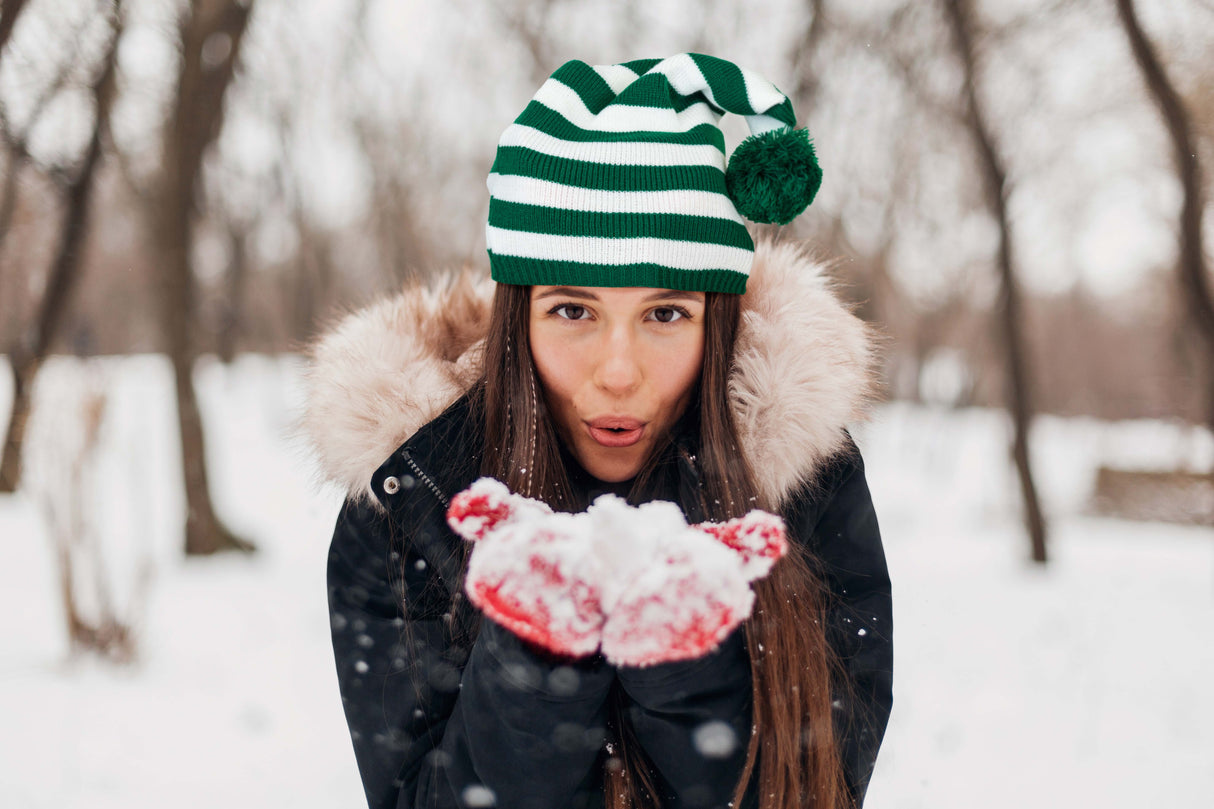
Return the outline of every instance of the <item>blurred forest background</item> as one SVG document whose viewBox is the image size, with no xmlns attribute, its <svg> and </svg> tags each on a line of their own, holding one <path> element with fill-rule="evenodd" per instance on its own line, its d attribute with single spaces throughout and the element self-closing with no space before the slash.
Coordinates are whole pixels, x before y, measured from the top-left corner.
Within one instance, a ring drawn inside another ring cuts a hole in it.
<svg viewBox="0 0 1214 809">
<path fill-rule="evenodd" d="M 1214 217 L 1214 0 L 312 0 L 0 0 L 0 371 L 1 493 L 28 491 L 44 513 L 70 645 L 132 660 L 148 576 L 108 585 L 104 550 L 81 539 L 104 512 L 86 496 L 99 477 L 131 490 L 118 497 L 137 515 L 153 497 L 149 476 L 171 479 L 174 543 L 190 557 L 272 545 L 212 504 L 212 488 L 247 484 L 260 463 L 233 454 L 216 473 L 210 406 L 230 446 L 242 446 L 229 427 L 252 411 L 218 410 L 196 386 L 217 368 L 267 356 L 288 362 L 341 313 L 453 267 L 485 268 L 486 175 L 499 137 L 550 73 L 568 58 L 603 64 L 688 51 L 708 52 L 756 70 L 787 92 L 816 145 L 826 178 L 814 205 L 775 238 L 806 240 L 833 265 L 843 293 L 886 336 L 882 377 L 885 401 L 930 412 L 1007 412 L 991 432 L 965 416 L 938 422 L 927 442 L 963 444 L 978 434 L 1006 437 L 1008 477 L 989 484 L 1013 492 L 1023 558 L 1051 561 L 1049 492 L 1029 472 L 1062 468 L 1095 422 L 1170 421 L 1170 439 L 1148 429 L 1136 442 L 1168 444 L 1162 465 L 1102 465 L 1094 483 L 1093 514 L 1214 526 L 1214 456 L 1205 426 L 1214 425 L 1214 300 L 1210 290 Z M 162 403 L 181 446 L 172 469 L 90 464 L 114 411 L 158 425 L 146 402 L 88 364 L 153 355 L 172 382 Z M 910 493 L 887 509 L 912 524 L 941 492 L 920 493 L 888 463 L 885 476 Z M 64 354 L 78 358 L 65 374 L 80 383 L 34 392 Z M 0 498 L 0 527 L 25 526 L 15 498 Z M 278 396 L 280 366 L 268 366 L 252 389 Z M 740 118 L 723 123 L 730 148 L 747 134 Z M 130 517 L 118 530 L 137 535 L 151 517 Z M 1052 423 L 1030 444 L 1031 426 Z M 1029 459 L 1044 440 L 1054 451 Z"/>
<path fill-rule="evenodd" d="M 484 266 L 485 179 L 499 134 L 547 76 L 567 58 L 599 63 L 692 50 L 718 54 L 773 78 L 790 97 L 816 142 L 827 180 L 810 212 L 775 235 L 808 241 L 835 266 L 845 295 L 888 336 L 883 378 L 886 399 L 1008 408 L 1032 558 L 1046 561 L 1046 525 L 1027 454 L 1034 413 L 1214 423 L 1214 311 L 1207 249 L 1214 221 L 1202 168 L 1214 164 L 1214 7 L 1210 0 L 1058 0 L 833 3 L 826 0 L 664 2 L 568 0 L 379 0 L 2 0 L 0 32 L 0 349 L 9 359 L 13 405 L 0 461 L 0 491 L 17 489 L 34 380 L 44 357 L 155 353 L 172 362 L 188 505 L 184 547 L 189 555 L 253 546 L 224 527 L 210 501 L 204 433 L 192 377 L 198 357 L 297 352 L 340 312 L 456 265 Z M 1105 469 L 1100 482 L 1109 507 L 1160 512 L 1185 520 L 1214 521 L 1209 469 L 1175 469 L 1162 479 Z M 746 134 L 740 121 L 726 118 L 731 146 Z"/>
<path fill-rule="evenodd" d="M 1170 417 L 1201 423 L 1212 417 L 1210 345 L 1182 271 L 1181 211 L 1187 180 L 1179 174 L 1171 132 L 1127 37 L 1119 6 L 1133 9 L 1185 118 L 1195 168 L 1214 163 L 1214 6 L 1209 0 L 1053 0 L 830 3 L 826 0 L 595 2 L 588 0 L 348 0 L 4 0 L 0 28 L 0 341 L 8 354 L 216 353 L 291 351 L 312 337 L 331 314 L 446 266 L 483 262 L 484 182 L 498 135 L 552 70 L 571 57 L 597 64 L 693 49 L 718 54 L 768 75 L 790 95 L 817 145 L 827 177 L 819 199 L 782 237 L 810 239 L 824 257 L 836 258 L 848 295 L 891 336 L 885 378 L 889 397 L 994 405 L 1006 402 L 999 260 L 1001 238 L 1008 238 L 1020 293 L 1024 359 L 1037 410 L 1111 418 Z M 1000 205 L 992 203 L 987 163 L 997 163 Z"/>
<path fill-rule="evenodd" d="M 787 91 L 814 138 L 827 176 L 812 210 L 779 235 L 811 241 L 822 256 L 835 260 L 848 297 L 890 336 L 884 376 L 888 398 L 1013 407 L 1025 419 L 1034 411 L 1121 419 L 1158 416 L 1202 423 L 1214 419 L 1214 313 L 1201 241 L 1214 227 L 1199 166 L 1214 164 L 1214 4 L 1206 0 L 1060 0 L 831 3 L 825 0 L 671 2 L 338 0 L 4 0 L 0 34 L 0 348 L 11 357 L 18 412 L 9 431 L 0 480 L 11 491 L 18 474 L 22 405 L 39 358 L 59 352 L 81 355 L 163 352 L 175 361 L 187 457 L 202 447 L 188 371 L 196 355 L 296 351 L 337 312 L 453 264 L 483 266 L 484 181 L 498 135 L 551 71 L 569 57 L 599 63 L 686 50 L 708 51 L 756 69 Z M 190 545 L 215 545 L 206 506 L 198 507 Z M 187 472 L 195 489 L 203 484 L 202 468 Z"/>
</svg>

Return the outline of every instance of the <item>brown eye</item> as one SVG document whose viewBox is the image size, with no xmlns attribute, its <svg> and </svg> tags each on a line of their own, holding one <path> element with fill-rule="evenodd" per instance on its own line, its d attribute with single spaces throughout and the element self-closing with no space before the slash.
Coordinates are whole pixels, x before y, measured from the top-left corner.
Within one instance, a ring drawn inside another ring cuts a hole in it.
<svg viewBox="0 0 1214 809">
<path fill-rule="evenodd" d="M 681 318 L 687 317 L 687 313 L 677 308 L 669 307 L 663 307 L 654 310 L 651 314 L 653 320 L 662 323 L 671 323 L 676 321 Z"/>
<path fill-rule="evenodd" d="M 556 307 L 551 311 L 561 317 L 568 320 L 580 320 L 585 319 L 586 311 L 586 307 L 574 304 L 563 304 Z"/>
</svg>

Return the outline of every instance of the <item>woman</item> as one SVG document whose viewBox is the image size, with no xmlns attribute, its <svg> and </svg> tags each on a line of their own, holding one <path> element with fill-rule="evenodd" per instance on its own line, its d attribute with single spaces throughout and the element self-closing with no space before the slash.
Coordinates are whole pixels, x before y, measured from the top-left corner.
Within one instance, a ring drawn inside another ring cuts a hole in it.
<svg viewBox="0 0 1214 809">
<path fill-rule="evenodd" d="M 761 78 L 719 59 L 685 54 L 606 67 L 570 62 L 557 71 L 502 137 L 490 179 L 489 249 L 493 286 L 461 278 L 431 290 L 413 290 L 350 318 L 315 347 L 306 425 L 327 473 L 350 492 L 332 540 L 329 571 L 333 640 L 346 716 L 370 806 L 624 807 L 840 807 L 861 804 L 889 714 L 892 664 L 889 581 L 862 464 L 844 426 L 860 415 L 871 386 L 867 330 L 831 296 L 816 266 L 791 246 L 753 245 L 739 217 L 783 223 L 809 204 L 821 175 L 786 98 Z M 548 654 L 476 614 L 462 595 L 467 550 L 444 521 L 449 500 L 483 474 L 559 510 L 578 511 L 606 491 L 639 503 L 657 499 L 677 502 L 690 522 L 727 520 L 759 506 L 782 514 L 793 550 L 756 588 L 755 612 L 717 650 L 698 659 L 638 668 Z M 724 143 L 716 123 L 724 111 L 747 115 L 753 134 L 724 166 Z"/>
</svg>

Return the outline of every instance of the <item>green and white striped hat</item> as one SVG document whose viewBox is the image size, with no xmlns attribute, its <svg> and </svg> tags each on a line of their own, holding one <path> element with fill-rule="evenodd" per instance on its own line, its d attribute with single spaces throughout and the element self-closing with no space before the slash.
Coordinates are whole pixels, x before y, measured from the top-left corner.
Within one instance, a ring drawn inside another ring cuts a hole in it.
<svg viewBox="0 0 1214 809">
<path fill-rule="evenodd" d="M 558 69 L 501 137 L 488 181 L 490 204 L 486 233 L 493 280 L 524 285 L 635 286 L 736 293 L 744 292 L 755 249 L 741 217 L 784 225 L 813 200 L 822 177 L 806 130 L 797 130 L 790 100 L 767 80 L 726 60 L 694 53 L 669 57 L 595 66 L 572 60 Z M 746 116 L 751 134 L 733 153 L 726 172 L 724 139 L 717 122 L 727 112 Z"/>
</svg>

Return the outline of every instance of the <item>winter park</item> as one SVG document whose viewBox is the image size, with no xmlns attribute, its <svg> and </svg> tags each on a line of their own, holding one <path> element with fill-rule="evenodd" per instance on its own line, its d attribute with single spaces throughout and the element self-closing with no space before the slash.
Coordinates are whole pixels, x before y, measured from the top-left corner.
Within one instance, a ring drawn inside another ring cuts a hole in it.
<svg viewBox="0 0 1214 809">
<path fill-rule="evenodd" d="M 923 808 L 1210 806 L 1214 791 L 1214 11 L 1210 0 L 654 1 L 616 0 L 4 0 L 0 5 L 0 477 L 0 807 L 42 807 L 683 806 Z"/>
</svg>

